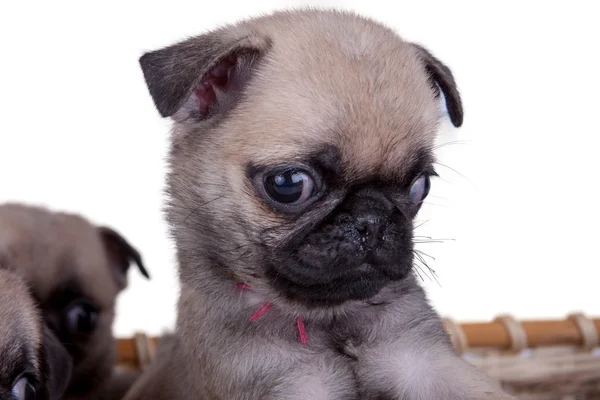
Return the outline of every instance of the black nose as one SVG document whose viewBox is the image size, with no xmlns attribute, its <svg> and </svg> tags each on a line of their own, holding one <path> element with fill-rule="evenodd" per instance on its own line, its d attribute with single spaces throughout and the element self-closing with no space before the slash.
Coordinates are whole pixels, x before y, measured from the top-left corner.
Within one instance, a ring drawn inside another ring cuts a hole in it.
<svg viewBox="0 0 600 400">
<path fill-rule="evenodd" d="M 362 241 L 370 247 L 376 244 L 379 239 L 383 223 L 381 217 L 374 212 L 366 211 L 355 217 L 354 225 L 356 230 L 360 234 Z"/>
</svg>

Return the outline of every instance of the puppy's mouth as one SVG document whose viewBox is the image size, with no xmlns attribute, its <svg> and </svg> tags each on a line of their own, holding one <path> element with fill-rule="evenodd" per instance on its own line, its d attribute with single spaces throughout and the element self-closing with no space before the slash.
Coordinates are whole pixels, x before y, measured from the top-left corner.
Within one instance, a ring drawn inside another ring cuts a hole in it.
<svg viewBox="0 0 600 400">
<path fill-rule="evenodd" d="M 291 300 L 299 302 L 309 307 L 334 306 L 352 300 L 364 300 L 375 296 L 384 286 L 390 282 L 390 277 L 378 269 L 369 264 L 365 263 L 352 271 L 331 279 L 326 283 L 307 283 L 302 277 L 292 276 L 271 270 L 270 274 L 272 286 Z"/>
</svg>

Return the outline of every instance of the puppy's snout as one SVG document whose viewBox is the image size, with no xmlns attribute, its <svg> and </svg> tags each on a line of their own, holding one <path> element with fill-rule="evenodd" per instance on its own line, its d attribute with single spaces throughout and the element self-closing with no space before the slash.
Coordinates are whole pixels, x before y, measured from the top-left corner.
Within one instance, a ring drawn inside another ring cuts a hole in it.
<svg viewBox="0 0 600 400">
<path fill-rule="evenodd" d="M 376 244 L 379 238 L 384 222 L 378 213 L 372 210 L 366 210 L 355 217 L 354 226 L 361 237 L 362 241 L 370 247 Z"/>
<path fill-rule="evenodd" d="M 365 245 L 370 248 L 374 247 L 378 242 L 390 216 L 393 212 L 393 205 L 382 193 L 371 191 L 360 191 L 354 196 L 349 203 L 349 211 L 353 220 L 353 225 L 356 231 Z"/>
</svg>

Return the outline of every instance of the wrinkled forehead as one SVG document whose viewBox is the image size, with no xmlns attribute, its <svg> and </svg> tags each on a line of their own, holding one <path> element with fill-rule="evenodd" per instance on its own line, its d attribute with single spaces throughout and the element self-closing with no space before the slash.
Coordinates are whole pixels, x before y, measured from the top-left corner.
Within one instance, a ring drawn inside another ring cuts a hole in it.
<svg viewBox="0 0 600 400">
<path fill-rule="evenodd" d="M 397 40 L 378 49 L 366 48 L 356 53 L 327 42 L 313 45 L 311 52 L 289 51 L 275 46 L 265 58 L 247 92 L 248 100 L 224 130 L 231 133 L 229 141 L 240 145 L 232 150 L 258 163 L 269 164 L 293 160 L 323 148 L 335 148 L 341 162 L 351 174 L 399 174 L 415 152 L 425 151 L 432 146 L 440 114 L 439 102 L 435 97 L 423 66 L 410 44 Z"/>
</svg>

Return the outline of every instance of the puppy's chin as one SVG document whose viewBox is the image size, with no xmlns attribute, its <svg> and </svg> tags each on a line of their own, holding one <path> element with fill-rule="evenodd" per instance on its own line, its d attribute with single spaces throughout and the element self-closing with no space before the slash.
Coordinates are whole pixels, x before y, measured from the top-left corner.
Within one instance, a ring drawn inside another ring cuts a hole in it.
<svg viewBox="0 0 600 400">
<path fill-rule="evenodd" d="M 392 282 L 403 279 L 409 272 L 411 263 L 407 263 L 399 265 L 396 273 L 390 275 L 370 264 L 366 263 L 354 270 L 332 279 L 325 283 L 315 283 L 311 284 L 303 282 L 303 277 L 285 274 L 274 267 L 269 268 L 268 275 L 271 279 L 271 286 L 291 301 L 297 302 L 307 307 L 321 307 L 336 306 L 352 300 L 367 300 L 377 295 L 384 287 Z"/>
</svg>

